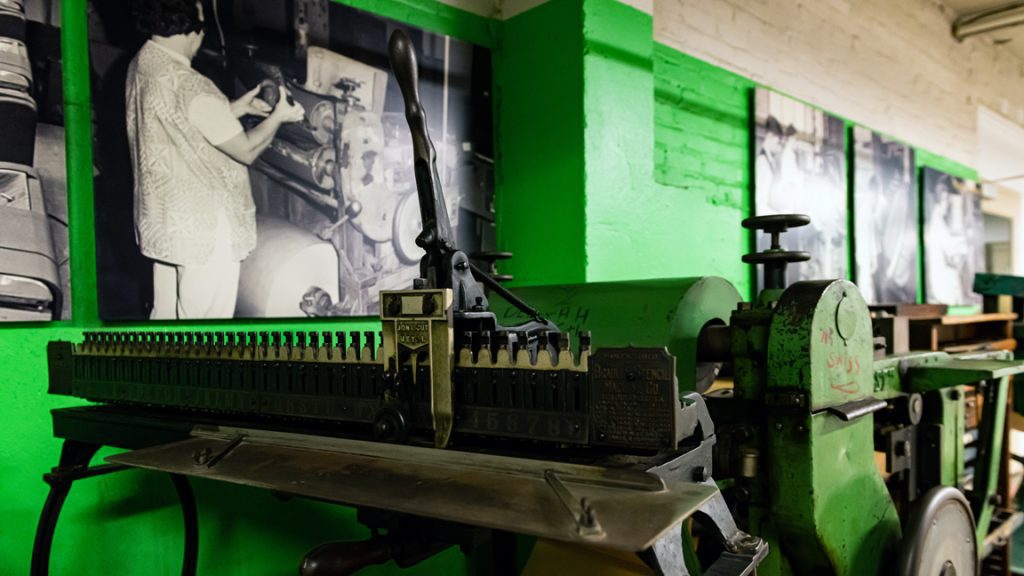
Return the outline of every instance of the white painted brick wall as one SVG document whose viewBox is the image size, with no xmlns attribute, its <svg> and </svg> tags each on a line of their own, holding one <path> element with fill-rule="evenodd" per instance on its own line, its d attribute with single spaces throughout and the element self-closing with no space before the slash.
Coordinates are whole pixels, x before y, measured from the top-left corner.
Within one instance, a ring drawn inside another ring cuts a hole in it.
<svg viewBox="0 0 1024 576">
<path fill-rule="evenodd" d="M 953 13 L 938 0 L 654 0 L 654 34 L 657 41 L 925 149 L 973 167 L 977 166 L 977 108 L 984 105 L 1024 126 L 1024 60 L 981 36 L 957 42 L 950 33 Z"/>
</svg>

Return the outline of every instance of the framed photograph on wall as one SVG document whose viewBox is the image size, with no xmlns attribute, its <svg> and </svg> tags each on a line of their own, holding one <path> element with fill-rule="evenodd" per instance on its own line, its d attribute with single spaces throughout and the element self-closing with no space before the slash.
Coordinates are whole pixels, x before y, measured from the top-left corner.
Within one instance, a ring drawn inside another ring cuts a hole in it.
<svg viewBox="0 0 1024 576">
<path fill-rule="evenodd" d="M 44 321 L 70 318 L 70 279 L 64 127 L 59 3 L 46 0 L 26 0 L 15 2 L 0 2 L 0 122 L 4 127 L 4 136 L 0 140 L 0 321 Z"/>
<path fill-rule="evenodd" d="M 805 251 L 811 254 L 811 261 L 788 266 L 788 282 L 815 279 L 845 278 L 847 263 L 847 189 L 845 146 L 845 130 L 842 120 L 776 92 L 759 88 L 755 92 L 755 210 L 757 215 L 799 213 L 810 216 L 811 224 L 790 230 L 783 238 L 784 249 Z M 759 250 L 765 249 L 771 244 L 767 235 L 759 235 Z"/>
<path fill-rule="evenodd" d="M 922 170 L 922 180 L 924 203 L 924 254 L 926 285 L 925 294 L 927 303 L 954 305 L 979 305 L 982 297 L 973 291 L 974 274 L 984 271 L 984 234 L 980 192 L 976 183 L 925 166 Z"/>
<path fill-rule="evenodd" d="M 854 148 L 854 233 L 856 281 L 861 293 L 869 304 L 913 303 L 917 301 L 918 241 L 918 216 L 916 170 L 914 150 L 909 146 L 857 125 L 853 131 Z"/>
<path fill-rule="evenodd" d="M 91 0 L 96 16 L 90 20 L 91 65 L 94 77 L 97 245 L 100 316 L 105 319 L 160 319 L 360 316 L 377 314 L 379 291 L 412 287 L 423 251 L 414 242 L 421 229 L 410 138 L 401 94 L 387 58 L 388 36 L 398 27 L 410 32 L 419 64 L 419 90 L 437 152 L 437 167 L 457 242 L 467 254 L 494 250 L 492 110 L 490 50 L 337 3 L 320 0 L 203 0 L 199 6 L 176 0 L 136 0 L 134 11 L 125 10 L 123 0 Z"/>
</svg>

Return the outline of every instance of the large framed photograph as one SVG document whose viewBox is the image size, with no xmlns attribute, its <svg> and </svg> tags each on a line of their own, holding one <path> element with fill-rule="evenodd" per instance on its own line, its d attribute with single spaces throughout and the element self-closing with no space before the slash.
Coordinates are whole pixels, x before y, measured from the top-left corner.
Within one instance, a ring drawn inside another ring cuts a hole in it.
<svg viewBox="0 0 1024 576">
<path fill-rule="evenodd" d="M 43 0 L 0 0 L 0 121 L 4 126 L 4 136 L 0 140 L 0 322 L 70 319 L 70 289 L 65 151 L 60 41 L 59 2 Z"/>
<path fill-rule="evenodd" d="M 918 239 L 918 214 L 916 172 L 914 151 L 910 146 L 859 126 L 854 128 L 854 214 L 856 281 L 861 293 L 869 304 L 913 303 L 917 301 Z"/>
<path fill-rule="evenodd" d="M 760 88 L 755 91 L 755 209 L 757 215 L 798 213 L 810 216 L 811 224 L 790 230 L 783 238 L 783 247 L 789 250 L 801 250 L 810 253 L 811 261 L 788 266 L 788 282 L 815 279 L 845 278 L 847 263 L 847 188 L 845 146 L 845 130 L 842 120 L 778 93 Z M 768 248 L 771 243 L 767 235 L 760 235 L 758 242 L 759 251 Z"/>
<path fill-rule="evenodd" d="M 975 182 L 926 167 L 922 171 L 925 235 L 924 249 L 927 302 L 951 305 L 977 305 L 981 303 L 981 296 L 973 292 L 974 274 L 984 271 L 984 225 L 980 193 Z"/>
<path fill-rule="evenodd" d="M 134 0 L 129 11 L 122 0 L 94 0 L 90 35 L 94 88 L 97 177 L 95 184 L 100 315 L 105 319 L 168 319 L 376 315 L 379 291 L 412 287 L 423 251 L 414 243 L 420 227 L 411 141 L 399 88 L 388 64 L 387 45 L 391 31 L 401 27 L 411 35 L 419 64 L 419 90 L 437 152 L 437 167 L 457 243 L 469 255 L 494 249 L 491 57 L 487 49 L 326 0 Z"/>
</svg>

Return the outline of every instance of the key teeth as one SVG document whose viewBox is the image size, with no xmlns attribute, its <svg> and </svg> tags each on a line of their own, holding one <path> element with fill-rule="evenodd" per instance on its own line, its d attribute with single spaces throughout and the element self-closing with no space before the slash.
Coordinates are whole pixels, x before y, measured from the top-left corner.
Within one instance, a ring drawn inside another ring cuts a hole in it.
<svg viewBox="0 0 1024 576">
<path fill-rule="evenodd" d="M 496 360 L 495 358 L 494 364 L 501 365 L 511 364 L 511 359 L 508 347 L 500 347 L 497 351 Z"/>
<path fill-rule="evenodd" d="M 336 339 L 335 347 L 340 351 L 341 359 L 348 359 L 349 357 L 346 335 L 344 331 L 338 331 L 335 333 Z"/>
<path fill-rule="evenodd" d="M 349 334 L 350 344 L 349 349 L 352 353 L 352 357 L 356 360 L 360 360 L 362 356 L 361 343 L 361 335 L 359 331 L 350 331 Z"/>
<path fill-rule="evenodd" d="M 515 366 L 526 367 L 530 367 L 536 365 L 532 360 L 532 358 L 528 348 L 524 347 L 520 347 L 516 353 L 515 362 Z"/>
<path fill-rule="evenodd" d="M 558 341 L 559 346 L 558 347 L 560 351 L 566 350 L 567 351 L 572 349 L 572 338 L 570 333 L 560 333 Z"/>
<path fill-rule="evenodd" d="M 557 365 L 549 349 L 545 347 L 538 349 L 535 366 L 542 367 L 553 367 Z"/>
<path fill-rule="evenodd" d="M 377 347 L 375 343 L 376 337 L 376 331 L 365 331 L 363 335 L 364 337 L 363 356 L 364 358 L 372 361 L 376 360 L 376 353 Z"/>
</svg>

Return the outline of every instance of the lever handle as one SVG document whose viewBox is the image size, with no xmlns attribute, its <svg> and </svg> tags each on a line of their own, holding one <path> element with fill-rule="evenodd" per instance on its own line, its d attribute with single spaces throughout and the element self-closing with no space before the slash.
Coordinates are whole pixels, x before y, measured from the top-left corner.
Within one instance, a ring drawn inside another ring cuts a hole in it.
<svg viewBox="0 0 1024 576">
<path fill-rule="evenodd" d="M 414 166 L 423 230 L 417 237 L 416 244 L 426 251 L 423 262 L 430 266 L 441 266 L 444 261 L 443 257 L 454 250 L 450 224 L 436 165 L 436 152 L 429 135 L 426 116 L 418 91 L 418 67 L 412 41 L 402 29 L 393 32 L 389 40 L 389 59 L 404 100 L 406 117 L 413 140 Z M 441 270 L 436 270 L 437 278 L 441 278 L 445 273 Z"/>
<path fill-rule="evenodd" d="M 384 536 L 361 541 L 343 542 L 330 542 L 319 546 L 308 553 L 303 560 L 300 569 L 301 576 L 335 576 L 350 575 L 368 566 L 376 564 L 383 564 L 394 558 L 401 548 L 394 545 L 391 538 Z"/>
</svg>

